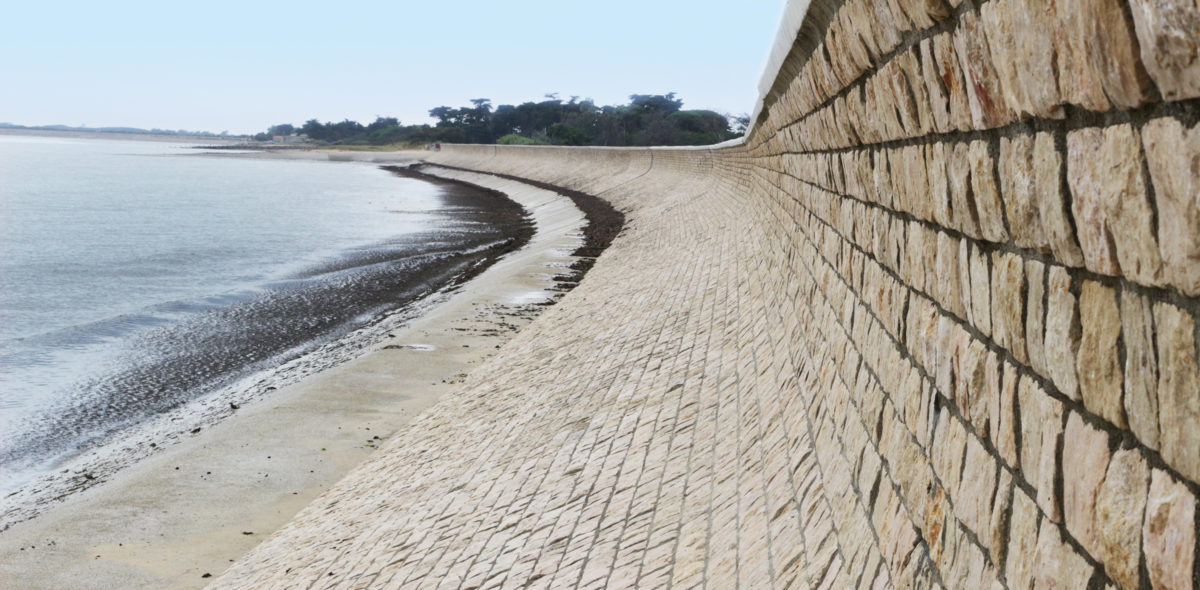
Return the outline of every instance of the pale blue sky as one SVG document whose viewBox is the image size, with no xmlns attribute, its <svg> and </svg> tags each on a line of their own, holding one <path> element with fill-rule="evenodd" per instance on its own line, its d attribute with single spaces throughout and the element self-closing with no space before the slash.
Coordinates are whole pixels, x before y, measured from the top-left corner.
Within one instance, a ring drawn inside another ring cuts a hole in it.
<svg viewBox="0 0 1200 590">
<path fill-rule="evenodd" d="M 699 0 L 609 0 L 595 3 L 566 0 L 473 0 L 276 2 L 210 0 L 141 2 L 114 0 L 107 2 L 12 2 L 4 10 L 4 32 L 0 36 L 0 121 L 28 125 L 57 124 L 99 126 L 121 125 L 241 133 L 260 131 L 272 123 L 351 119 L 366 123 L 378 115 L 399 117 L 403 123 L 428 122 L 427 110 L 438 105 L 461 106 L 473 98 L 488 97 L 496 104 L 538 100 L 548 92 L 592 98 L 601 104 L 625 103 L 629 94 L 677 92 L 688 108 L 705 108 L 738 114 L 751 112 L 761 74 L 783 11 L 784 0 L 705 1 Z"/>
</svg>

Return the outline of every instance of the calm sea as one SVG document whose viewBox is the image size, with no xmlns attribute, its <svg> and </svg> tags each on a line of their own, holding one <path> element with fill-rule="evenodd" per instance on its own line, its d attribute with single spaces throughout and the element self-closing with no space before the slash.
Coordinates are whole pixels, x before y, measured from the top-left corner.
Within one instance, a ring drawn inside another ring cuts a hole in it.
<svg viewBox="0 0 1200 590">
<path fill-rule="evenodd" d="M 391 174 L 368 164 L 202 157 L 186 146 L 152 142 L 0 136 L 0 496 L 123 431 L 251 375 L 313 351 L 445 284 L 450 277 L 480 262 L 481 251 L 510 239 L 480 196 Z"/>
</svg>

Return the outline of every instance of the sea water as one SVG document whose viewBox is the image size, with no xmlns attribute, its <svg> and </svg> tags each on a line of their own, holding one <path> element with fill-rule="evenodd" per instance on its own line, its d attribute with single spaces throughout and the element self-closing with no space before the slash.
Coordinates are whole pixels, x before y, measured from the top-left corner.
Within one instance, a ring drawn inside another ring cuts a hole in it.
<svg viewBox="0 0 1200 590">
<path fill-rule="evenodd" d="M 67 139 L 0 135 L 0 496 L 140 423 L 179 408 L 240 379 L 310 352 L 437 288 L 483 249 L 505 239 L 503 231 L 463 212 L 470 209 L 446 200 L 443 187 L 394 175 L 368 164 L 201 156 L 187 145 L 123 140 Z"/>
</svg>

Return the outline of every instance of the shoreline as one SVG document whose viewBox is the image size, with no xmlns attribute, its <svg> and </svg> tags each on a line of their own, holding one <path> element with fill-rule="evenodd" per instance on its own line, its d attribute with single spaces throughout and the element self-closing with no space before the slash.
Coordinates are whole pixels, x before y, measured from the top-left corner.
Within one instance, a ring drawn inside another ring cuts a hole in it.
<svg viewBox="0 0 1200 590">
<path fill-rule="evenodd" d="M 503 257 L 474 279 L 450 288 L 443 298 L 400 327 L 387 327 L 384 340 L 368 346 L 370 352 L 277 389 L 218 423 L 117 473 L 110 481 L 83 492 L 0 534 L 0 576 L 24 584 L 58 586 L 93 580 L 99 571 L 124 585 L 175 587 L 204 584 L 203 573 L 217 574 L 229 560 L 247 550 L 369 454 L 375 445 L 455 386 L 469 366 L 482 361 L 519 326 L 531 320 L 539 306 L 554 298 L 558 278 L 575 259 L 570 253 L 578 249 L 585 217 L 564 198 L 518 195 L 538 220 L 538 231 L 526 248 Z M 53 563 L 54 581 L 46 577 L 46 564 Z M 544 227 L 555 227 L 554 235 L 546 235 Z"/>
<path fill-rule="evenodd" d="M 396 275 L 402 290 L 377 291 L 386 297 L 362 300 L 360 307 L 367 310 L 357 319 L 349 317 L 318 332 L 297 332 L 294 340 L 278 347 L 263 361 L 234 369 L 221 378 L 225 384 L 197 383 L 185 402 L 113 429 L 102 441 L 71 453 L 0 497 L 0 532 L 53 508 L 63 500 L 104 483 L 119 472 L 230 417 L 242 407 L 268 397 L 278 389 L 361 356 L 364 350 L 385 340 L 389 332 L 404 326 L 501 258 L 527 244 L 535 231 L 524 207 L 495 191 L 465 183 L 430 177 L 421 181 L 440 187 L 442 207 L 451 210 L 460 209 L 461 223 L 486 223 L 497 228 L 487 240 L 472 246 L 464 242 L 456 255 L 442 258 L 433 257 L 431 262 Z M 145 394 L 153 394 L 155 384 L 178 383 L 180 377 L 151 377 Z M 238 334 L 238 343 L 254 337 L 254 333 Z M 237 341 L 222 346 L 235 347 Z"/>
</svg>

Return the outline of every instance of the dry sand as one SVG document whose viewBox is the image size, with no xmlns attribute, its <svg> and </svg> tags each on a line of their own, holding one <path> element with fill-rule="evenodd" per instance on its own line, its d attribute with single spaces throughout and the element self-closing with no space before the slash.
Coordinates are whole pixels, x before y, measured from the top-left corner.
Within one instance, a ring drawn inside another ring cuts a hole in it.
<svg viewBox="0 0 1200 590">
<path fill-rule="evenodd" d="M 228 419 L 117 474 L 113 480 L 86 491 L 39 516 L 0 533 L 0 587 L 9 588 L 199 588 L 271 533 L 368 455 L 385 439 L 454 387 L 461 378 L 536 314 L 538 303 L 552 296 L 553 278 L 574 261 L 570 254 L 580 243 L 583 214 L 565 197 L 509 180 L 452 171 L 438 171 L 505 192 L 529 209 L 537 222 L 537 233 L 526 248 L 506 257 L 363 357 L 317 374 L 238 411 Z M 363 153 L 364 157 L 380 158 L 413 156 Z"/>
</svg>

